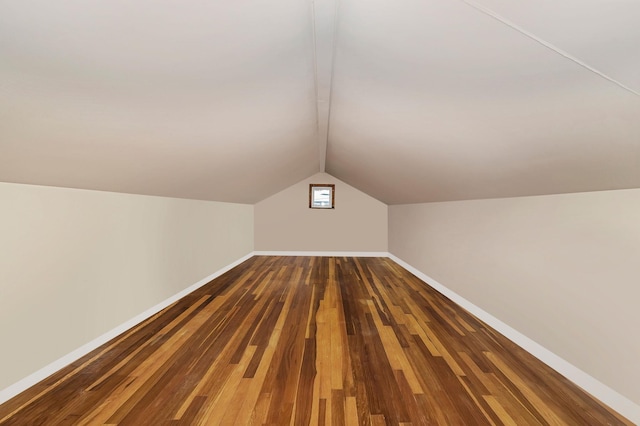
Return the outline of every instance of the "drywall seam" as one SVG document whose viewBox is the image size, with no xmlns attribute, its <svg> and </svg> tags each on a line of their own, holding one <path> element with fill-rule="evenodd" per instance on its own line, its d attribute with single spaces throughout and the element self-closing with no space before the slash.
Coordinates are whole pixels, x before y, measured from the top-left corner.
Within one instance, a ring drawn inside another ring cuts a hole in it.
<svg viewBox="0 0 640 426">
<path fill-rule="evenodd" d="M 640 406 L 555 354 L 480 308 L 404 261 L 389 252 L 388 257 L 409 271 L 428 285 L 450 299 L 532 355 L 608 406 L 636 424 L 640 424 Z"/>
<path fill-rule="evenodd" d="M 389 257 L 389 252 L 373 252 L 339 251 L 254 251 L 253 254 L 257 256 L 302 256 L 325 257 Z"/>
<path fill-rule="evenodd" d="M 469 0 L 462 0 L 465 4 L 490 17 L 518 32 L 578 65 L 629 92 L 640 97 L 640 92 L 637 91 L 614 78 L 590 65 L 578 58 L 563 50 L 549 42 L 517 25 L 492 10 L 473 1 Z"/>
<path fill-rule="evenodd" d="M 167 299 L 148 309 L 140 314 L 69 353 L 19 381 L 0 391 L 0 405 L 32 386 L 48 377 L 54 373 L 75 361 L 152 316 L 199 288 L 254 256 L 252 252 L 244 256 Z"/>
</svg>

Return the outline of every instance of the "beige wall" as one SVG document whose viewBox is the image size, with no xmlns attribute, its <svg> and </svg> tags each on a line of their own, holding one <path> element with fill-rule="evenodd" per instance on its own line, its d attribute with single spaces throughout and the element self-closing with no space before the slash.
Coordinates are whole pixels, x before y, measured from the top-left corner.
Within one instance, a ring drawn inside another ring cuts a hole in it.
<svg viewBox="0 0 640 426">
<path fill-rule="evenodd" d="M 387 206 L 328 174 L 319 173 L 292 186 L 260 202 L 255 205 L 255 250 L 262 251 L 350 251 L 387 252 Z M 310 209 L 308 205 L 309 183 L 335 183 L 335 210 Z"/>
<path fill-rule="evenodd" d="M 389 207 L 389 244 L 390 252 L 631 400 L 640 405 L 640 340 L 637 329 L 640 321 L 640 189 L 518 198 L 393 206 Z"/>
<path fill-rule="evenodd" d="M 0 390 L 23 378 L 251 252 L 253 248 L 253 206 L 24 185 L 0 183 L 0 371 Z"/>
</svg>

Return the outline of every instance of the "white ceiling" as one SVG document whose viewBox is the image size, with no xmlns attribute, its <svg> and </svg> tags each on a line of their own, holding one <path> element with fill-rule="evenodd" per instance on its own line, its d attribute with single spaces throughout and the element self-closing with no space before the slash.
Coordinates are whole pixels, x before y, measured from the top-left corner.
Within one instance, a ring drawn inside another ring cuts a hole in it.
<svg viewBox="0 0 640 426">
<path fill-rule="evenodd" d="M 253 203 L 325 168 L 327 172 L 389 204 L 558 193 L 640 187 L 640 1 L 632 0 L 305 0 L 213 2 L 190 0 L 108 0 L 52 2 L 43 0 L 0 1 L 0 181 L 41 184 L 211 200 Z"/>
<path fill-rule="evenodd" d="M 318 155 L 314 80 L 312 23 L 309 4 L 299 0 L 281 0 L 275 9 L 271 1 L 243 1 L 73 0 L 62 2 L 43 0 L 1 1 L 0 7 L 0 180 L 190 198 L 253 203 L 318 171 Z"/>
</svg>

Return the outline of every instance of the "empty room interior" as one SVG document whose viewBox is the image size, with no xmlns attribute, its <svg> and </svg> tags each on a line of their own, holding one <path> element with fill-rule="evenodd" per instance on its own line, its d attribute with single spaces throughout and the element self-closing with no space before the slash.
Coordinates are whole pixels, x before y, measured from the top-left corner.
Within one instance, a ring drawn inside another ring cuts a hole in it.
<svg viewBox="0 0 640 426">
<path fill-rule="evenodd" d="M 633 0 L 293 0 L 236 2 L 116 0 L 54 2 L 31 0 L 0 2 L 0 425 L 218 425 L 340 425 L 640 425 L 640 47 L 640 2 Z"/>
</svg>

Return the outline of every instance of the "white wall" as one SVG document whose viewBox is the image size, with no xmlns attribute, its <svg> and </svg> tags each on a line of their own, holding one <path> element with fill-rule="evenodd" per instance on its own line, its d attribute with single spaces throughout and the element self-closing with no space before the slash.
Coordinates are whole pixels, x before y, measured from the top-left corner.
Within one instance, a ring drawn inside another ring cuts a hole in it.
<svg viewBox="0 0 640 426">
<path fill-rule="evenodd" d="M 388 224 L 387 205 L 365 194 L 328 174 L 318 173 L 260 202 L 255 205 L 255 251 L 340 251 L 387 252 L 387 228 Z M 335 184 L 335 209 L 310 209 L 308 202 L 310 183 L 325 184 Z"/>
<path fill-rule="evenodd" d="M 36 186 L 0 183 L 0 378 L 0 390 L 21 379 L 251 252 L 253 248 L 253 206 Z"/>
<path fill-rule="evenodd" d="M 389 206 L 389 248 L 391 253 L 613 389 L 636 404 L 640 404 L 640 340 L 638 332 L 640 319 L 640 189 L 503 199 Z"/>
</svg>

